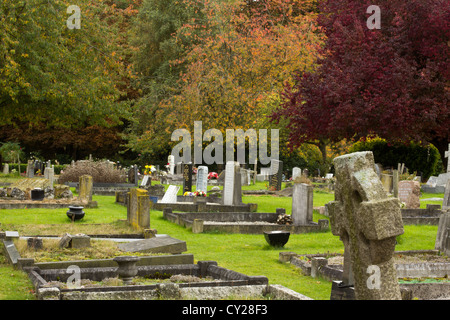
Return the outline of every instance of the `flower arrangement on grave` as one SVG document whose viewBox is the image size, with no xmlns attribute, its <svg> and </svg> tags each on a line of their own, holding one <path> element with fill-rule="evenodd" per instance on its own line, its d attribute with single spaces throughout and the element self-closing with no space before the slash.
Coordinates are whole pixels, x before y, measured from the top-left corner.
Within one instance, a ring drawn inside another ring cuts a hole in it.
<svg viewBox="0 0 450 320">
<path fill-rule="evenodd" d="M 192 171 L 193 174 L 197 174 L 197 169 L 198 168 L 194 167 L 193 166 Z"/>
<path fill-rule="evenodd" d="M 213 179 L 218 179 L 218 174 L 215 172 L 209 172 L 208 176 L 208 180 Z"/>
<path fill-rule="evenodd" d="M 201 197 L 199 196 L 203 197 L 206 197 L 206 192 L 202 191 L 197 191 L 195 192 L 186 192 L 182 195 L 184 196 L 188 196 Z"/>
<path fill-rule="evenodd" d="M 156 167 L 152 165 L 147 165 L 145 166 L 144 175 L 148 175 L 156 171 Z"/>
</svg>

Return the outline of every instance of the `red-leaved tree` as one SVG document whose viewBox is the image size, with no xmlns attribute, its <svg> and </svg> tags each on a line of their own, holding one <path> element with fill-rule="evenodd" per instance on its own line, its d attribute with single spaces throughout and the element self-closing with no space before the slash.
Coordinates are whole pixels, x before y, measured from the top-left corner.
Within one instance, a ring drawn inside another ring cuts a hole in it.
<svg viewBox="0 0 450 320">
<path fill-rule="evenodd" d="M 406 141 L 413 140 L 433 143 L 442 155 L 448 144 L 450 133 L 450 3 L 446 0 L 381 0 L 376 3 L 380 7 L 381 29 L 371 29 L 367 22 L 374 12 L 366 12 L 372 1 L 350 0 L 327 0 L 322 3 L 319 22 L 326 32 L 327 42 L 323 50 L 324 58 L 319 60 L 319 68 L 314 72 L 299 74 L 295 86 L 286 85 L 284 89 L 284 102 L 272 116 L 274 122 L 287 118 L 291 141 L 295 146 L 306 142 L 318 144 L 323 151 L 326 144 L 344 139 L 357 139 L 373 134 L 392 141 Z"/>
</svg>

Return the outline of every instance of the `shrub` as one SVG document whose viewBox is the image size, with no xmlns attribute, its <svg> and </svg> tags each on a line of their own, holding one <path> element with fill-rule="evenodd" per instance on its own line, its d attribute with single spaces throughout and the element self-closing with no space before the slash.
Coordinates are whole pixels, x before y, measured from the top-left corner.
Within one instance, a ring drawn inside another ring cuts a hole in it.
<svg viewBox="0 0 450 320">
<path fill-rule="evenodd" d="M 103 183 L 126 183 L 126 174 L 124 170 L 114 168 L 114 166 L 109 163 L 101 161 L 98 162 L 94 161 L 82 160 L 84 161 L 78 161 L 73 165 L 66 167 L 60 175 L 58 180 L 60 184 L 67 182 L 78 182 L 81 175 L 88 175 L 92 176 L 94 182 Z"/>
<path fill-rule="evenodd" d="M 379 138 L 367 138 L 369 139 L 357 141 L 350 149 L 349 152 L 369 151 L 373 152 L 375 162 L 380 163 L 385 167 L 390 167 L 397 168 L 398 163 L 404 163 L 410 173 L 413 172 L 421 173 L 422 177 L 422 181 L 426 181 L 430 176 L 439 174 L 438 165 L 440 158 L 439 152 L 433 144 L 423 145 L 414 142 L 406 143 L 397 142 L 393 143 L 390 143 L 383 139 Z"/>
</svg>

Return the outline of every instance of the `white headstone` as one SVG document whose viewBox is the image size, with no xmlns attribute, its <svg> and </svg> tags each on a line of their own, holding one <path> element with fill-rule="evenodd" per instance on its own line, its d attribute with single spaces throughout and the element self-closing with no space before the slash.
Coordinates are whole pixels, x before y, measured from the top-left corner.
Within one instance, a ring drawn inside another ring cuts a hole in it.
<svg viewBox="0 0 450 320">
<path fill-rule="evenodd" d="M 47 177 L 45 177 L 49 180 L 51 189 L 53 189 L 54 181 L 54 168 L 46 168 L 45 170 Z"/>
<path fill-rule="evenodd" d="M 297 167 L 294 167 L 292 171 L 292 180 L 293 180 L 297 177 L 301 176 L 301 168 Z"/>
<path fill-rule="evenodd" d="M 169 185 L 169 186 L 161 201 L 161 203 L 176 203 L 177 201 L 177 194 L 180 188 L 179 186 Z"/>
<path fill-rule="evenodd" d="M 142 179 L 140 187 L 141 186 L 147 186 L 149 178 L 149 175 L 144 175 L 143 179 Z"/>
<path fill-rule="evenodd" d="M 208 167 L 206 166 L 199 166 L 197 171 L 196 190 L 196 191 L 200 191 L 207 192 L 208 171 Z"/>
<path fill-rule="evenodd" d="M 5 163 L 3 169 L 3 174 L 9 174 L 9 164 L 7 163 Z"/>
<path fill-rule="evenodd" d="M 225 176 L 223 192 L 223 204 L 226 205 L 233 205 L 234 196 L 235 178 L 235 168 L 236 164 L 239 165 L 238 163 L 233 161 L 229 161 L 226 165 L 225 172 Z"/>
<path fill-rule="evenodd" d="M 173 155 L 169 155 L 168 158 L 169 168 L 169 172 L 172 176 L 174 174 L 175 164 L 175 156 Z"/>
<path fill-rule="evenodd" d="M 327 173 L 329 174 L 326 174 L 325 178 L 328 179 L 332 179 L 333 178 L 333 174 L 331 173 Z"/>
<path fill-rule="evenodd" d="M 268 168 L 263 168 L 259 169 L 262 171 L 260 171 L 261 175 L 265 176 L 264 177 L 264 180 L 269 180 L 269 177 L 271 173 L 271 169 L 270 167 Z"/>
</svg>

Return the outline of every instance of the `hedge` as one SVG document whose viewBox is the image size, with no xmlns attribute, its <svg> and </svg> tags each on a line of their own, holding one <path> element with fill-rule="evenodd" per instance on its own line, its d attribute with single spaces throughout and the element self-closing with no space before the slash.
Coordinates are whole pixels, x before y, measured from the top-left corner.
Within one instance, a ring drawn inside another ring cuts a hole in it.
<svg viewBox="0 0 450 320">
<path fill-rule="evenodd" d="M 422 176 L 422 181 L 426 181 L 432 175 L 439 175 L 438 165 L 440 158 L 439 152 L 433 144 L 423 145 L 414 142 L 406 143 L 397 142 L 395 143 L 390 143 L 383 139 L 379 138 L 372 138 L 356 142 L 350 149 L 349 152 L 369 151 L 373 152 L 375 162 L 381 164 L 384 168 L 388 167 L 397 168 L 398 163 L 404 163 L 410 174 L 414 172 Z"/>
</svg>

